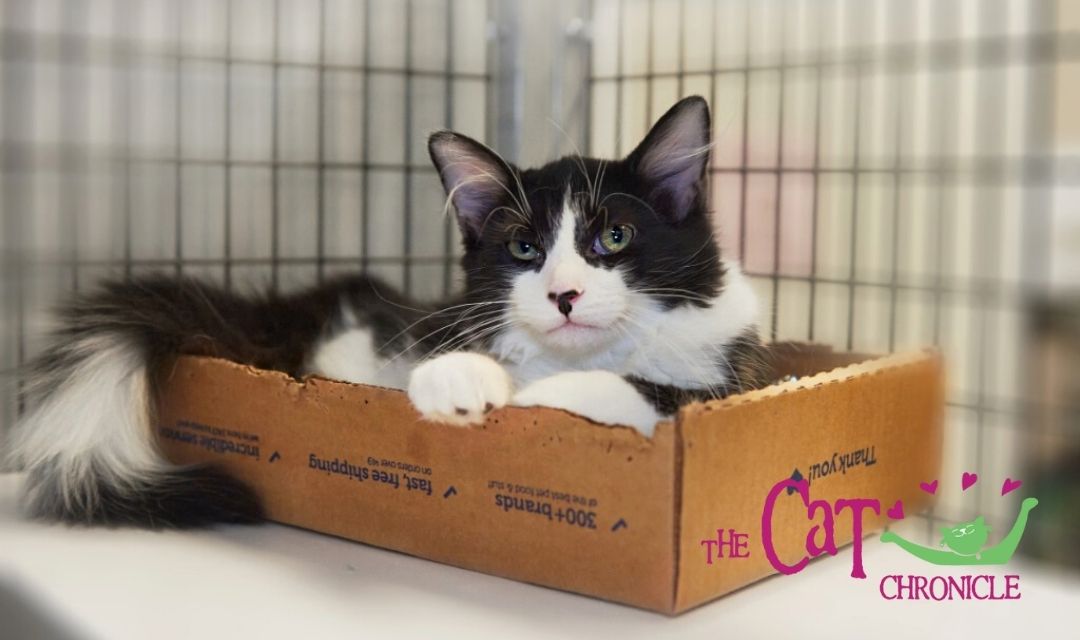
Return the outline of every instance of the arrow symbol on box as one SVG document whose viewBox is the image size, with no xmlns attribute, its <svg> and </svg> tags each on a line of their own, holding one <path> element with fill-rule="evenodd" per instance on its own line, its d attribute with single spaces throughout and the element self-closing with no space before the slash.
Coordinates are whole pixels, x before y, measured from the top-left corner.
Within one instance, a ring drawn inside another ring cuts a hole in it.
<svg viewBox="0 0 1080 640">
<path fill-rule="evenodd" d="M 271 463 L 273 463 L 281 458 L 281 455 L 276 451 L 270 456 L 269 461 Z"/>
<path fill-rule="evenodd" d="M 790 477 L 792 481 L 798 482 L 804 479 L 800 471 L 796 468 L 793 473 Z M 787 495 L 793 495 L 796 491 L 795 487 L 788 486 L 786 489 Z"/>
<path fill-rule="evenodd" d="M 444 498 L 448 498 L 453 495 L 457 494 L 455 487 L 451 486 L 444 492 L 443 496 Z"/>
<path fill-rule="evenodd" d="M 612 526 L 611 531 L 614 532 L 620 529 L 629 527 L 624 519 L 621 518 Z"/>
</svg>

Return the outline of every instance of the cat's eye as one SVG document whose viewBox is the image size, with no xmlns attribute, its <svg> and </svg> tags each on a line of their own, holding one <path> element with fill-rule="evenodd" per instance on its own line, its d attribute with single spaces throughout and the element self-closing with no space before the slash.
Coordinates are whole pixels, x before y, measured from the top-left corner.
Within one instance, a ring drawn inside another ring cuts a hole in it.
<svg viewBox="0 0 1080 640">
<path fill-rule="evenodd" d="M 508 249 L 513 257 L 522 261 L 533 261 L 540 257 L 540 249 L 534 244 L 527 241 L 514 239 L 507 244 Z"/>
<path fill-rule="evenodd" d="M 619 252 L 626 248 L 634 236 L 635 231 L 632 226 L 624 224 L 615 224 L 601 232 L 594 241 L 592 249 L 596 253 L 600 255 L 611 255 Z"/>
</svg>

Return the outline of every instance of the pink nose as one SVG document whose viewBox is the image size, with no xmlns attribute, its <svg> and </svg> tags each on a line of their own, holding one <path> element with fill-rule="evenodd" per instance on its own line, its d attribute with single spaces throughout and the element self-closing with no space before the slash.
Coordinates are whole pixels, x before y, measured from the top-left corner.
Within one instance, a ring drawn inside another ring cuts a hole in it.
<svg viewBox="0 0 1080 640">
<path fill-rule="evenodd" d="M 568 290 L 560 293 L 553 292 L 549 292 L 548 299 L 557 305 L 559 312 L 568 317 L 572 310 L 573 304 L 583 293 L 576 290 Z"/>
</svg>

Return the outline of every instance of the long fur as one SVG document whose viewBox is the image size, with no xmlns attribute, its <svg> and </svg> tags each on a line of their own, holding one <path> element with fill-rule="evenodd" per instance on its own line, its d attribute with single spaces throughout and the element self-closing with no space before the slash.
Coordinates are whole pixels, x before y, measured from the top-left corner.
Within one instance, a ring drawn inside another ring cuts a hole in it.
<svg viewBox="0 0 1080 640">
<path fill-rule="evenodd" d="M 248 487 L 210 467 L 176 467 L 165 462 L 156 449 L 152 434 L 155 376 L 169 360 L 181 353 L 201 353 L 301 375 L 310 346 L 342 320 L 342 308 L 360 310 L 369 325 L 380 327 L 383 341 L 392 342 L 393 334 L 413 322 L 418 311 L 397 302 L 391 290 L 363 277 L 341 279 L 294 296 L 240 296 L 199 281 L 155 276 L 126 282 L 107 282 L 97 291 L 72 301 L 60 309 L 60 327 L 52 338 L 50 347 L 29 366 L 26 392 L 33 406 L 16 427 L 8 447 L 16 465 L 28 471 L 23 503 L 31 516 L 87 524 L 130 524 L 152 527 L 199 526 L 215 522 L 253 522 L 262 515 L 258 500 Z"/>
</svg>

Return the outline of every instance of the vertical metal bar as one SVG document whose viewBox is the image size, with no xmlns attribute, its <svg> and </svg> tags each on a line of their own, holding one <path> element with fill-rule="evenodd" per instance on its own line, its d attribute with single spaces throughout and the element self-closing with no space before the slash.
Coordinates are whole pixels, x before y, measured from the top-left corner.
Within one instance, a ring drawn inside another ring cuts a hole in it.
<svg viewBox="0 0 1080 640">
<path fill-rule="evenodd" d="M 817 251 L 820 187 L 821 134 L 822 116 L 822 74 L 824 62 L 822 29 L 824 24 L 824 8 L 816 4 L 817 16 L 815 29 L 817 34 L 815 61 L 815 117 L 813 137 L 814 154 L 812 164 L 811 243 L 809 284 L 808 341 L 813 342 L 815 338 L 817 279 Z"/>
<path fill-rule="evenodd" d="M 621 130 L 623 113 L 624 73 L 623 56 L 624 58 L 625 18 L 626 0 L 618 0 L 618 11 L 617 26 L 615 88 L 615 115 L 613 119 L 614 133 L 613 143 L 614 155 L 618 156 L 622 154 Z"/>
<path fill-rule="evenodd" d="M 552 37 L 555 44 L 552 60 L 553 71 L 550 75 L 551 111 L 553 121 L 550 153 L 561 154 L 562 145 L 569 145 L 571 151 L 578 153 L 588 149 L 591 113 L 592 83 L 591 67 L 592 49 L 591 2 L 587 0 L 577 0 L 572 4 L 566 3 L 573 11 L 568 12 L 569 18 L 565 20 L 561 11 L 552 22 Z M 580 129 L 573 129 L 574 116 L 569 114 L 580 114 Z"/>
<path fill-rule="evenodd" d="M 711 8 L 710 17 L 710 53 L 709 61 L 706 67 L 709 73 L 709 86 L 707 99 L 712 108 L 713 119 L 710 143 L 714 145 L 713 150 L 710 154 L 707 185 L 708 193 L 707 201 L 710 213 L 716 225 L 715 205 L 713 197 L 714 186 L 716 178 L 716 156 L 715 149 L 718 141 L 716 137 L 719 133 L 715 126 L 717 121 L 718 111 L 715 100 L 716 96 L 717 59 L 717 20 L 719 13 L 717 8 L 718 2 L 714 1 L 709 4 Z"/>
<path fill-rule="evenodd" d="M 496 60 L 495 84 L 497 113 L 494 146 L 508 161 L 515 162 L 520 159 L 524 104 L 524 76 L 521 15 L 521 5 L 514 0 L 498 0 L 497 30 L 499 51 Z"/>
<path fill-rule="evenodd" d="M 123 259 L 125 280 L 129 280 L 133 273 L 133 216 L 131 198 L 132 172 L 132 140 L 131 133 L 132 101 L 133 91 L 132 87 L 135 62 L 133 55 L 129 51 L 119 55 L 123 70 L 123 85 L 117 110 L 123 130 L 123 158 L 122 162 L 123 214 L 124 225 L 123 236 L 124 240 Z M 130 24 L 138 23 L 138 2 L 126 10 L 123 5 L 117 3 L 113 19 L 115 32 L 124 37 Z"/>
<path fill-rule="evenodd" d="M 895 76 L 897 94 L 895 102 L 896 107 L 893 144 L 894 152 L 892 172 L 893 184 L 893 197 L 891 205 L 892 226 L 890 282 L 889 286 L 890 304 L 888 339 L 888 351 L 894 352 L 896 344 L 899 280 L 899 272 L 900 194 L 903 183 L 901 167 L 901 146 L 903 139 L 903 115 L 906 102 L 903 98 L 904 94 L 901 90 L 904 85 L 902 72 Z M 893 21 L 894 26 L 901 22 Z M 893 7 L 897 6 L 894 2 Z"/>
<path fill-rule="evenodd" d="M 59 138 L 62 145 L 70 145 L 69 151 L 61 153 L 58 163 L 58 203 L 61 216 L 64 220 L 64 228 L 57 231 L 65 237 L 66 252 L 70 261 L 72 291 L 77 292 L 79 288 L 79 248 L 78 244 L 79 204 L 85 200 L 78 196 L 82 179 L 86 178 L 86 166 L 83 160 L 85 149 L 80 146 L 79 127 L 79 116 L 85 112 L 81 107 L 85 100 L 84 69 L 74 68 L 84 59 L 84 51 L 77 38 L 61 35 L 59 84 L 57 91 L 61 112 Z M 78 4 L 63 3 L 60 20 L 67 33 L 75 29 L 86 19 L 82 14 L 85 7 Z"/>
<path fill-rule="evenodd" d="M 775 185 L 776 191 L 774 213 L 774 227 L 772 289 L 771 339 L 774 343 L 777 338 L 778 326 L 780 267 L 782 208 L 783 181 L 784 175 L 783 153 L 785 85 L 786 81 L 787 21 L 781 16 L 781 41 L 779 65 L 778 118 L 778 130 L 776 150 L 776 164 Z"/>
<path fill-rule="evenodd" d="M 363 99 L 362 134 L 363 144 L 361 152 L 361 186 L 360 211 L 361 239 L 360 264 L 362 272 L 367 272 L 369 265 L 370 228 L 369 217 L 370 187 L 370 142 L 372 100 L 371 93 L 370 70 L 372 33 L 371 20 L 372 15 L 371 4 L 374 0 L 364 0 L 364 23 L 363 27 L 364 43 L 362 58 L 362 87 Z"/>
<path fill-rule="evenodd" d="M 279 137 L 280 117 L 280 64 L 281 60 L 280 45 L 280 34 L 282 5 L 280 0 L 275 0 L 272 25 L 271 106 L 271 263 L 271 290 L 277 292 L 279 288 L 280 242 L 280 161 Z"/>
<path fill-rule="evenodd" d="M 1022 284 L 1028 289 L 1046 290 L 1052 279 L 1052 252 L 1054 199 L 1050 187 L 1056 182 L 1056 165 L 1053 159 L 1056 132 L 1058 87 L 1055 79 L 1062 77 L 1060 59 L 1055 57 L 1053 64 L 1042 70 L 1029 67 L 1025 105 L 1023 176 L 1023 207 L 1024 223 L 1021 228 L 1021 262 L 1023 273 Z M 1026 36 L 1025 59 L 1036 60 L 1041 46 L 1048 46 L 1052 51 L 1059 52 L 1058 3 L 1053 0 L 1034 0 L 1029 7 L 1029 32 Z M 1049 43 L 1042 44 L 1040 34 L 1049 34 Z"/>
<path fill-rule="evenodd" d="M 226 36 L 225 67 L 224 118 L 224 140 L 225 144 L 224 153 L 225 161 L 224 218 L 224 260 L 223 275 L 224 285 L 227 290 L 232 287 L 232 251 L 231 242 L 232 220 L 232 176 L 233 160 L 232 156 L 231 119 L 233 54 L 232 18 L 233 0 L 225 0 L 225 32 Z"/>
<path fill-rule="evenodd" d="M 890 353 L 895 351 L 896 345 L 899 281 L 899 244 L 900 226 L 899 222 L 900 192 L 903 185 L 903 178 L 899 167 L 900 161 L 899 145 L 902 139 L 902 126 L 899 120 L 899 104 L 903 101 L 898 101 L 898 113 L 894 139 L 897 150 L 892 174 L 893 180 L 893 200 L 891 205 L 892 215 L 892 249 L 889 286 L 890 304 L 888 335 L 888 349 Z"/>
<path fill-rule="evenodd" d="M 585 39 L 584 51 L 585 69 L 585 93 L 583 102 L 584 114 L 582 129 L 583 143 L 580 148 L 586 149 L 586 155 L 593 155 L 592 142 L 592 122 L 593 114 L 592 107 L 594 92 L 593 72 L 594 66 L 593 46 L 595 34 L 595 0 L 583 0 L 584 10 L 584 22 L 583 35 Z"/>
<path fill-rule="evenodd" d="M 183 30 L 182 23 L 184 3 L 178 1 L 175 5 L 174 25 L 176 42 L 174 101 L 175 118 L 174 127 L 174 139 L 176 160 L 174 168 L 175 196 L 174 206 L 175 210 L 174 230 L 175 234 L 174 247 L 175 256 L 174 271 L 176 277 L 181 276 L 183 271 L 183 173 L 182 169 L 183 153 L 182 101 L 183 67 L 184 60 L 183 49 Z"/>
<path fill-rule="evenodd" d="M 739 258 L 740 264 L 747 265 L 746 249 L 747 231 L 746 226 L 747 216 L 748 160 L 749 146 L 748 139 L 750 110 L 750 50 L 751 4 L 750 0 L 744 0 L 744 24 L 745 42 L 743 69 L 743 121 L 741 147 L 740 176 L 740 199 Z"/>
<path fill-rule="evenodd" d="M 678 28 L 679 60 L 677 76 L 677 93 L 680 100 L 684 95 L 687 63 L 686 56 L 687 49 L 685 24 L 686 18 L 686 0 L 679 0 L 677 10 L 679 23 Z M 709 102 L 713 99 L 710 95 Z"/>
<path fill-rule="evenodd" d="M 974 306 L 970 339 L 976 375 L 975 417 L 976 421 L 975 448 L 975 468 L 984 473 L 982 467 L 985 436 L 985 387 L 986 339 L 988 309 L 985 291 L 980 280 L 988 270 L 983 258 L 997 247 L 991 244 L 988 230 L 994 223 L 984 219 L 977 224 L 973 223 L 969 232 L 975 237 L 974 246 L 982 249 L 971 252 L 972 277 L 966 284 L 969 305 Z M 976 74 L 974 93 L 976 97 L 973 128 L 975 133 L 974 155 L 977 163 L 980 159 L 984 141 L 981 136 L 989 134 L 985 125 L 987 106 L 983 103 L 987 90 L 982 75 L 982 57 L 974 44 L 972 52 L 979 64 L 979 70 Z M 992 215 L 993 199 L 985 197 L 983 189 L 976 192 L 973 210 L 985 219 Z M 986 28 L 987 12 L 977 5 L 975 21 L 977 31 L 981 33 Z M 981 508 L 982 498 L 982 485 L 976 482 L 975 491 L 977 508 Z"/>
<path fill-rule="evenodd" d="M 404 103 L 404 147 L 403 204 L 404 213 L 403 246 L 403 288 L 406 295 L 412 294 L 412 275 L 411 271 L 413 198 L 412 193 L 413 164 L 411 155 L 413 147 L 412 125 L 413 119 L 413 0 L 405 0 L 404 6 L 405 16 L 405 43 L 404 80 L 405 84 Z"/>
<path fill-rule="evenodd" d="M 715 101 L 717 69 L 717 44 L 718 40 L 717 27 L 717 20 L 719 15 L 718 6 L 719 2 L 714 1 L 710 3 L 711 8 L 710 23 L 710 32 L 712 36 L 710 39 L 710 56 L 707 68 L 709 71 L 709 94 L 708 99 L 711 105 Z M 715 165 L 715 155 L 713 153 L 712 164 Z M 714 106 L 714 119 L 715 117 L 715 104 Z"/>
<path fill-rule="evenodd" d="M 851 215 L 849 255 L 848 312 L 846 350 L 851 351 L 853 346 L 855 315 L 856 269 L 857 260 L 858 236 L 859 184 L 861 176 L 860 160 L 861 152 L 860 148 L 862 89 L 862 79 L 864 71 L 862 58 L 855 61 L 855 101 L 853 118 L 854 140 L 852 177 Z M 863 16 L 861 10 L 865 5 L 857 4 L 859 15 L 854 22 L 857 29 Z"/>
<path fill-rule="evenodd" d="M 654 62 L 655 50 L 654 41 L 655 31 L 654 27 L 655 17 L 655 0 L 648 0 L 647 5 L 647 28 L 646 51 L 646 83 L 645 98 L 646 102 L 645 113 L 645 131 L 648 131 L 652 124 L 654 79 L 655 79 Z"/>
<path fill-rule="evenodd" d="M 569 47 L 569 35 L 560 15 L 549 18 L 549 35 L 554 44 L 549 64 L 551 70 L 548 76 L 548 88 L 549 118 L 551 123 L 546 154 L 549 158 L 563 155 L 562 146 L 570 141 L 572 149 L 572 140 L 565 129 L 566 121 L 563 105 L 565 100 L 564 87 L 566 83 L 567 51 Z"/>
<path fill-rule="evenodd" d="M 976 446 L 975 467 L 986 472 L 983 468 L 986 437 L 986 422 L 989 400 L 987 390 L 987 369 L 995 363 L 988 361 L 988 353 L 992 346 L 988 338 L 995 333 L 996 325 L 994 312 L 998 309 L 992 289 L 1000 289 L 1000 279 L 992 278 L 994 263 L 992 258 L 1001 248 L 1001 199 L 989 189 L 976 189 L 975 211 L 982 219 L 975 225 L 975 246 L 982 249 L 974 251 L 972 263 L 974 278 L 972 285 L 976 310 L 973 335 L 977 377 L 976 416 Z M 1001 109 L 1005 95 L 995 95 L 992 87 L 982 75 L 991 62 L 980 48 L 975 54 L 979 70 L 975 82 L 975 153 L 977 161 L 983 158 L 982 150 L 995 154 L 1001 135 Z M 978 5 L 977 22 L 979 34 L 995 32 L 994 18 L 999 13 L 987 10 L 985 3 Z M 981 509 L 985 483 L 975 483 L 976 502 Z"/>
<path fill-rule="evenodd" d="M 31 274 L 23 212 L 34 210 L 34 189 L 31 181 L 34 162 L 32 146 L 27 146 L 24 154 L 19 145 L 1 146 L 0 169 L 4 173 L 0 177 L 13 180 L 12 184 L 0 189 L 0 201 L 5 242 L 0 244 L 5 250 L 0 257 L 5 263 L 4 278 L 10 279 L 13 297 L 11 310 L 15 334 L 14 355 L 16 371 L 21 371 L 26 361 L 27 336 L 25 291 Z M 25 85 L 16 64 L 7 63 L 0 66 L 0 103 L 4 116 L 0 121 L 0 140 L 6 139 L 8 130 L 33 131 L 35 110 L 34 71 L 36 52 L 32 41 L 25 59 L 29 69 L 24 79 L 31 84 Z M 20 13 L 32 10 L 32 6 L 27 3 L 8 1 L 0 5 L 0 16 L 6 24 L 20 21 Z M 16 418 L 26 410 L 23 380 L 17 376 L 14 388 Z"/>
<path fill-rule="evenodd" d="M 947 82 L 940 102 L 941 108 L 930 111 L 937 116 L 932 118 L 932 133 L 931 138 L 934 142 L 936 165 L 934 174 L 936 186 L 935 211 L 936 224 L 928 244 L 933 250 L 932 260 L 934 277 L 933 290 L 933 312 L 932 341 L 935 346 L 940 346 L 943 320 L 943 299 L 945 287 L 944 275 L 946 247 L 949 230 L 948 215 L 946 208 L 946 175 L 952 175 L 944 159 L 946 155 L 945 137 L 947 128 L 944 121 L 946 111 L 950 105 L 954 105 L 956 96 L 955 83 Z M 944 25 L 943 16 L 940 12 L 933 24 Z M 931 90 L 931 95 L 937 94 Z M 955 20 L 956 16 L 950 16 Z"/>
<path fill-rule="evenodd" d="M 932 331 L 932 344 L 940 347 L 942 330 L 943 312 L 943 300 L 945 285 L 943 272 L 945 263 L 946 241 L 948 231 L 947 224 L 945 174 L 940 169 L 935 175 L 936 195 L 934 208 L 936 223 L 934 232 L 929 244 L 933 249 L 933 256 L 932 260 L 934 276 L 934 282 L 932 286 L 933 296 Z M 939 142 L 939 147 L 944 148 L 944 142 Z"/>
<path fill-rule="evenodd" d="M 946 239 L 948 234 L 946 202 L 946 166 L 942 160 L 945 156 L 946 147 L 945 140 L 946 126 L 944 120 L 948 108 L 955 103 L 955 83 L 948 82 L 944 94 L 940 96 L 940 108 L 927 110 L 931 115 L 931 135 L 937 167 L 933 173 L 936 195 L 934 204 L 936 223 L 927 244 L 932 253 L 930 261 L 933 266 L 934 282 L 932 286 L 933 295 L 932 343 L 940 347 L 943 315 L 944 276 Z M 935 532 L 934 526 L 937 519 L 936 504 L 931 503 L 927 513 L 927 537 L 931 540 Z M 941 11 L 930 25 L 944 25 L 945 21 Z M 929 55 L 923 45 L 921 67 L 927 64 Z M 931 86 L 927 100 L 933 103 L 932 97 L 939 94 Z"/>
<path fill-rule="evenodd" d="M 485 95 L 484 142 L 489 146 L 494 148 L 496 122 L 495 113 L 497 106 L 496 83 L 493 79 L 498 69 L 497 59 L 499 46 L 499 24 L 495 0 L 486 0 L 485 6 L 486 12 L 486 26 L 485 39 L 486 43 L 485 62 L 485 78 L 486 76 Z"/>
<path fill-rule="evenodd" d="M 316 208 L 317 221 L 316 232 L 316 276 L 318 282 L 323 282 L 326 258 L 325 251 L 325 184 L 326 162 L 324 157 L 325 115 L 326 30 L 327 11 L 325 0 L 319 0 L 319 47 L 317 77 L 317 120 L 316 161 L 317 165 Z"/>
<path fill-rule="evenodd" d="M 454 111 L 453 107 L 454 93 L 455 50 L 454 41 L 455 25 L 454 0 L 446 0 L 444 17 L 446 46 L 444 53 L 445 62 L 444 113 L 443 117 L 444 125 L 447 129 L 454 129 Z M 443 222 L 443 252 L 444 256 L 443 273 L 443 297 L 449 296 L 452 283 L 453 256 L 452 235 L 453 215 L 446 215 Z"/>
</svg>

